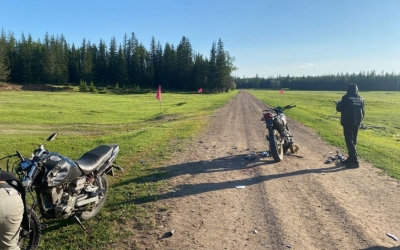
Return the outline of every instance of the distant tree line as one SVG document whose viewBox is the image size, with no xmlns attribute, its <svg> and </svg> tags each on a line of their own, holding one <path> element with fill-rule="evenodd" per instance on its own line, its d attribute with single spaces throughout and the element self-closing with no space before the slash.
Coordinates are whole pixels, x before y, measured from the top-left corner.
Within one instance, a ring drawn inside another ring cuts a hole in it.
<svg viewBox="0 0 400 250">
<path fill-rule="evenodd" d="M 188 38 L 184 36 L 177 47 L 167 42 L 164 47 L 152 37 L 149 50 L 138 40 L 133 32 L 129 38 L 125 33 L 122 44 L 118 45 L 114 36 L 108 46 L 102 39 L 97 46 L 84 38 L 80 46 L 69 45 L 63 36 L 50 36 L 46 33 L 43 40 L 33 41 L 31 34 L 26 38 L 24 33 L 18 41 L 11 31 L 7 36 L 3 29 L 0 38 L 0 81 L 23 84 L 43 84 L 64 85 L 73 84 L 78 85 L 83 82 L 90 83 L 96 86 L 117 86 L 127 88 L 156 88 L 159 84 L 165 89 L 192 91 L 202 88 L 204 92 L 222 92 L 236 88 L 230 73 L 236 69 L 233 64 L 234 60 L 224 48 L 224 44 L 221 39 L 212 43 L 209 58 L 194 52 Z"/>
<path fill-rule="evenodd" d="M 259 78 L 258 76 L 251 78 L 234 78 L 237 88 L 256 88 L 279 89 L 284 88 L 298 90 L 328 90 L 341 91 L 346 90 L 349 83 L 356 83 L 361 91 L 400 91 L 400 74 L 382 72 L 378 74 L 374 71 L 369 72 L 361 72 L 357 74 L 356 73 L 348 74 L 350 73 L 343 74 L 343 73 L 334 75 L 310 76 L 294 77 L 288 76 L 284 77 L 282 76 L 263 78 Z"/>
</svg>

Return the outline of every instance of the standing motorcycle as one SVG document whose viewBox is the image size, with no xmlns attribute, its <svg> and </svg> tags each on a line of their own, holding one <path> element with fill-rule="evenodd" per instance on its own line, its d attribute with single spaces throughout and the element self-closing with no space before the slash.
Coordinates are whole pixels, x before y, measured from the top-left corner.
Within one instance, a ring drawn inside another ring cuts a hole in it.
<svg viewBox="0 0 400 250">
<path fill-rule="evenodd" d="M 36 149 L 30 158 L 24 158 L 18 150 L 15 154 L 4 157 L 3 159 L 8 158 L 7 163 L 8 170 L 10 158 L 15 157 L 19 158 L 17 166 L 13 168 L 20 180 L 26 191 L 30 193 L 33 199 L 33 205 L 28 209 L 31 229 L 27 232 L 22 230 L 20 241 L 21 249 L 36 249 L 39 243 L 41 225 L 35 211 L 38 206 L 42 218 L 47 219 L 74 218 L 84 231 L 86 229 L 81 222 L 81 220 L 87 220 L 98 214 L 105 203 L 109 187 L 108 181 L 106 175 L 114 176 L 113 169 L 122 170 L 122 168 L 113 164 L 119 152 L 119 145 L 115 144 L 101 145 L 83 154 L 79 159 L 75 161 L 56 152 L 52 152 L 44 148 L 46 141 L 51 141 L 55 139 L 58 134 L 54 132 L 45 142 Z"/>
<path fill-rule="evenodd" d="M 282 107 L 279 106 L 262 111 L 263 116 L 261 121 L 265 121 L 268 134 L 266 137 L 269 142 L 269 146 L 270 148 L 269 152 L 273 157 L 276 162 L 280 162 L 283 158 L 283 155 L 290 149 L 292 153 L 296 153 L 299 148 L 295 143 L 294 145 L 293 137 L 288 127 L 288 123 L 283 111 L 296 107 L 295 105 L 289 105 Z"/>
</svg>

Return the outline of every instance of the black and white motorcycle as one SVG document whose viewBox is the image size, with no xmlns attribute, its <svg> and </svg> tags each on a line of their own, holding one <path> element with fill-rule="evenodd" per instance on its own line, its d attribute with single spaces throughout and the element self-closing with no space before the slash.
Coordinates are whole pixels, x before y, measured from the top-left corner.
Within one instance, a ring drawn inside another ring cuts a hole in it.
<svg viewBox="0 0 400 250">
<path fill-rule="evenodd" d="M 115 165 L 114 162 L 119 152 L 119 146 L 116 144 L 101 145 L 85 153 L 77 160 L 73 160 L 56 152 L 48 151 L 44 146 L 45 142 L 35 150 L 31 157 L 27 158 L 23 157 L 20 152 L 4 157 L 3 159 L 7 158 L 7 170 L 11 157 L 18 157 L 17 165 L 12 167 L 19 177 L 27 193 L 31 193 L 33 200 L 33 205 L 28 208 L 30 223 L 30 231 L 21 233 L 20 246 L 23 249 L 36 249 L 39 243 L 41 228 L 38 217 L 35 211 L 37 207 L 42 218 L 47 219 L 61 219 L 74 218 L 84 230 L 86 230 L 80 220 L 87 220 L 98 214 L 105 203 L 109 187 L 108 181 L 106 175 L 114 176 L 114 169 L 121 170 L 123 169 Z M 53 133 L 46 141 L 51 141 L 56 138 L 57 133 Z"/>
</svg>

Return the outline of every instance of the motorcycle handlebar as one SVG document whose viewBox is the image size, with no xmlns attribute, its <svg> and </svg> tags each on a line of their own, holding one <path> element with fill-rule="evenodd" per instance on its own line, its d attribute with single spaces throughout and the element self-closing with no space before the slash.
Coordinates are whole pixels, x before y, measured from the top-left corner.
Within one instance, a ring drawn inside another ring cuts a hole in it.
<svg viewBox="0 0 400 250">
<path fill-rule="evenodd" d="M 288 105 L 283 108 L 285 109 L 289 109 L 297 106 L 295 105 L 291 105 L 293 104 L 289 105 Z"/>
<path fill-rule="evenodd" d="M 21 161 L 24 161 L 25 160 L 21 153 L 18 151 L 17 150 L 15 155 L 19 157 Z"/>
<path fill-rule="evenodd" d="M 284 110 L 296 107 L 296 105 L 290 104 L 291 105 L 287 105 L 283 107 L 280 107 L 278 111 L 277 109 L 278 107 L 267 109 L 262 111 L 262 113 L 273 111 L 275 112 L 280 111 L 284 111 Z"/>
</svg>

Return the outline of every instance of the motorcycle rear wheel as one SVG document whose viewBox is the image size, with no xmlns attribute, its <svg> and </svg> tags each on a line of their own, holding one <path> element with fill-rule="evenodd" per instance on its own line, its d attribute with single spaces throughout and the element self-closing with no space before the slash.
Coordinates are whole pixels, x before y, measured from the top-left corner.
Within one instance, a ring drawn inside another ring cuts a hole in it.
<svg viewBox="0 0 400 250">
<path fill-rule="evenodd" d="M 30 232 L 24 237 L 20 237 L 18 244 L 21 250 L 36 250 L 39 245 L 41 234 L 41 226 L 38 215 L 36 213 L 32 208 L 28 207 L 27 206 L 28 217 L 30 225 Z"/>
<path fill-rule="evenodd" d="M 278 131 L 274 129 L 270 129 L 269 132 L 269 142 L 270 150 L 274 160 L 277 162 L 280 162 L 283 158 L 283 150 L 284 152 L 283 146 L 280 142 L 279 144 L 280 138 L 280 136 Z"/>
<path fill-rule="evenodd" d="M 99 202 L 95 205 L 91 205 L 92 207 L 87 210 L 88 211 L 82 212 L 81 216 L 80 216 L 82 220 L 88 220 L 93 217 L 97 215 L 100 211 L 103 206 L 104 206 L 107 196 L 109 187 L 108 182 L 106 175 L 104 175 L 100 178 L 104 189 L 103 191 L 103 195 L 100 199 Z M 99 185 L 96 180 L 96 182 L 93 184 Z"/>
</svg>

